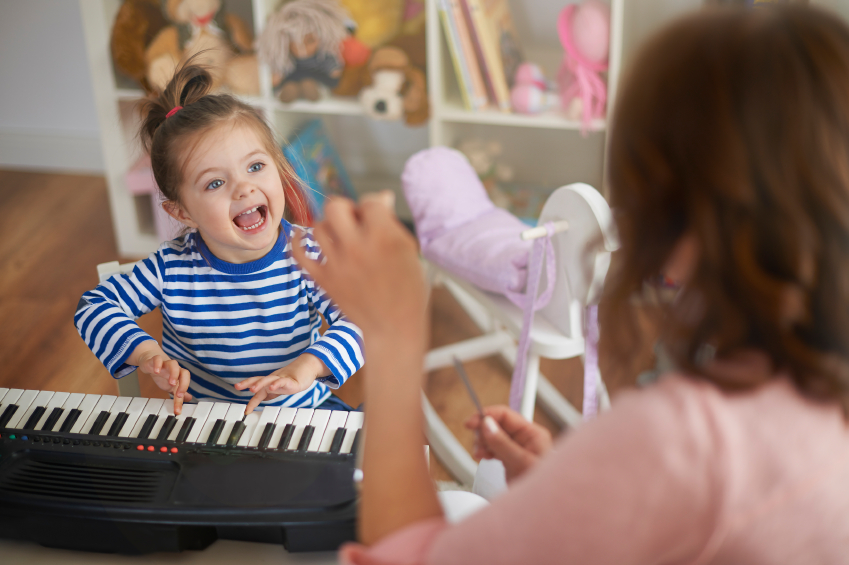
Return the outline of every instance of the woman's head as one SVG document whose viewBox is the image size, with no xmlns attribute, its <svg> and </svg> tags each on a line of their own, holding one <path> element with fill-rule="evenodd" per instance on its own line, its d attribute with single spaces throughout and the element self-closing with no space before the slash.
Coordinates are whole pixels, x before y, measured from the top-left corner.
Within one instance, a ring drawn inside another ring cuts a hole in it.
<svg viewBox="0 0 849 565">
<path fill-rule="evenodd" d="M 165 199 L 163 205 L 167 212 L 188 226 L 198 228 L 212 250 L 220 230 L 234 230 L 232 244 L 238 246 L 240 239 L 250 249 L 258 246 L 260 232 L 275 231 L 285 214 L 296 223 L 308 223 L 311 218 L 301 185 L 275 141 L 271 130 L 257 110 L 229 95 L 210 93 L 212 79 L 208 71 L 190 62 L 178 69 L 161 95 L 144 103 L 143 112 L 145 117 L 140 133 L 143 145 L 150 154 L 155 179 Z M 259 207 L 250 218 L 259 221 L 244 225 L 243 203 Z"/>
<path fill-rule="evenodd" d="M 816 397 L 847 399 L 849 392 L 849 27 L 824 12 L 797 7 L 755 10 L 709 10 L 682 20 L 665 29 L 643 48 L 619 92 L 610 144 L 609 171 L 612 207 L 617 212 L 622 246 L 617 268 L 608 280 L 608 304 L 605 329 L 621 347 L 629 340 L 617 315 L 627 310 L 627 301 L 649 279 L 661 273 L 683 243 L 694 252 L 688 281 L 670 310 L 663 339 L 680 367 L 699 373 L 699 357 L 707 344 L 721 357 L 752 347 L 766 351 L 778 369 L 791 371 L 800 389 Z M 722 383 L 726 387 L 746 388 L 757 383 Z"/>
</svg>

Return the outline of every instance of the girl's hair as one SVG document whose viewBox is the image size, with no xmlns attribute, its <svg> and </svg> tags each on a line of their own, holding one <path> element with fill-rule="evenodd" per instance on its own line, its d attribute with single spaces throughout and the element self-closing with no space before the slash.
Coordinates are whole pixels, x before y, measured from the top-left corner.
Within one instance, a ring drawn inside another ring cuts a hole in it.
<svg viewBox="0 0 849 565">
<path fill-rule="evenodd" d="M 257 109 L 227 94 L 210 94 L 213 80 L 209 72 L 201 66 L 193 63 L 193 57 L 178 69 L 162 93 L 142 103 L 143 122 L 139 134 L 144 148 L 150 153 L 154 177 L 164 198 L 179 203 L 180 199 L 179 188 L 183 180 L 184 164 L 180 162 L 180 157 L 187 154 L 188 147 L 198 141 L 200 135 L 221 124 L 244 125 L 251 128 L 258 136 L 267 152 L 272 158 L 281 178 L 285 193 L 287 218 L 296 223 L 310 225 L 312 217 L 306 198 L 302 181 L 296 176 L 290 164 L 275 141 L 272 131 Z M 177 111 L 167 116 L 176 107 L 182 107 Z"/>
<path fill-rule="evenodd" d="M 673 303 L 667 305 L 662 339 L 676 364 L 685 371 L 711 379 L 725 389 L 750 389 L 758 384 L 756 378 L 718 381 L 703 370 L 706 350 L 721 358 L 752 347 L 767 352 L 776 370 L 789 372 L 799 390 L 810 397 L 840 401 L 849 415 L 849 27 L 824 11 L 794 6 L 758 10 L 714 9 L 683 19 L 654 38 L 639 54 L 618 95 L 609 149 L 611 200 L 623 245 L 607 283 L 603 323 L 606 337 L 625 361 L 632 361 L 638 334 L 635 313 L 628 303 L 647 281 L 661 272 L 681 236 L 692 236 L 698 249 L 695 270 Z"/>
</svg>

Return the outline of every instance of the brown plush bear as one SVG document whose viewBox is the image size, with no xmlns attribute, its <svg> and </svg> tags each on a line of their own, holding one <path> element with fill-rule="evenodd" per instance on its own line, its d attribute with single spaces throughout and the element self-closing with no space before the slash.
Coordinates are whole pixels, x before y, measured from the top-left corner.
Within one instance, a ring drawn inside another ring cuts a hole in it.
<svg viewBox="0 0 849 565">
<path fill-rule="evenodd" d="M 390 120 L 404 118 L 405 123 L 412 126 L 419 125 L 427 121 L 429 112 L 425 74 L 421 69 L 412 64 L 408 55 L 397 46 L 384 46 L 375 51 L 368 65 L 371 84 L 360 93 L 360 100 L 367 114 L 373 118 Z"/>
</svg>

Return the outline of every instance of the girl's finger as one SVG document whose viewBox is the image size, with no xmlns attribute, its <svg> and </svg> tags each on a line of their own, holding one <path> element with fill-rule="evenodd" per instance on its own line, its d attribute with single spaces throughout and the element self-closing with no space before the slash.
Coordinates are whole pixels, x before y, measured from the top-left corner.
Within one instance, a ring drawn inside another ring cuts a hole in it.
<svg viewBox="0 0 849 565">
<path fill-rule="evenodd" d="M 265 389 L 261 389 L 253 396 L 247 405 L 245 409 L 245 415 L 249 414 L 266 398 L 267 394 Z"/>
<path fill-rule="evenodd" d="M 270 376 L 263 377 L 258 380 L 250 387 L 250 391 L 255 393 L 262 389 L 264 389 L 271 384 L 280 378 L 279 376 L 275 375 L 268 375 Z"/>
<path fill-rule="evenodd" d="M 161 370 L 163 362 L 163 360 L 161 356 L 157 355 L 152 358 L 153 366 L 153 371 L 155 374 L 159 374 Z"/>
<path fill-rule="evenodd" d="M 251 377 L 238 382 L 234 386 L 237 390 L 241 390 L 249 387 L 254 384 L 258 380 L 265 377 Z"/>
<path fill-rule="evenodd" d="M 287 376 L 278 379 L 267 387 L 269 392 L 277 392 L 277 394 L 284 393 L 289 394 L 292 392 L 288 392 L 293 388 L 298 388 L 299 384 L 294 378 Z"/>
</svg>

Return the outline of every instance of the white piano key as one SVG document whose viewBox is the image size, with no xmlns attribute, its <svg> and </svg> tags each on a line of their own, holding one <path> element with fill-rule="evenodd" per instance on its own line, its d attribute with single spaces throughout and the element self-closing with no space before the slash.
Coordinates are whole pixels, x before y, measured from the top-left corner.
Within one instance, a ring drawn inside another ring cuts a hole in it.
<svg viewBox="0 0 849 565">
<path fill-rule="evenodd" d="M 108 412 L 118 397 L 111 395 L 102 395 L 90 414 L 87 420 L 81 429 L 80 433 L 86 434 L 89 433 L 94 423 L 97 419 L 101 412 L 105 411 Z"/>
<path fill-rule="evenodd" d="M 62 405 L 63 413 L 54 425 L 51 430 L 45 430 L 48 431 L 59 431 L 69 415 L 71 411 L 78 408 L 86 395 L 83 393 L 71 393 Z"/>
<path fill-rule="evenodd" d="M 110 414 L 106 422 L 101 429 L 98 435 L 105 436 L 108 434 L 118 414 L 126 412 L 133 398 L 134 397 L 118 397 L 109 410 Z"/>
<path fill-rule="evenodd" d="M 2 403 L 0 406 L 0 415 L 1 417 L 9 405 L 17 404 L 17 402 L 21 396 L 25 391 L 22 389 L 10 389 L 4 396 Z"/>
<path fill-rule="evenodd" d="M 127 437 L 132 438 L 138 438 L 142 428 L 148 418 L 152 414 L 157 414 L 166 400 L 159 398 L 149 399 L 142 410 L 133 426 L 131 431 Z M 151 439 L 149 434 L 147 439 Z"/>
<path fill-rule="evenodd" d="M 51 391 L 38 391 L 38 393 L 33 401 L 27 409 L 15 427 L 21 429 L 24 427 L 29 420 L 36 409 L 46 407 L 46 406 L 55 393 Z"/>
<path fill-rule="evenodd" d="M 198 403 L 193 415 L 195 422 L 189 434 L 186 439 L 186 443 L 193 443 L 197 442 L 208 418 L 215 404 L 212 402 L 203 401 Z"/>
<path fill-rule="evenodd" d="M 0 404 L 2 404 L 3 398 L 9 391 L 11 389 L 7 388 L 0 387 Z"/>
<path fill-rule="evenodd" d="M 45 412 L 34 428 L 36 430 L 42 430 L 48 418 L 55 408 L 61 408 L 70 396 L 70 393 L 64 392 L 56 392 L 51 398 L 49 402 L 47 403 Z"/>
<path fill-rule="evenodd" d="M 313 434 L 307 447 L 307 451 L 315 452 L 319 450 L 322 440 L 332 412 L 332 410 L 316 409 L 310 422 L 310 424 L 314 429 Z"/>
<path fill-rule="evenodd" d="M 273 448 L 277 448 L 286 425 L 293 423 L 295 417 L 298 411 L 296 408 L 286 407 L 282 407 L 275 423 L 276 427 L 267 447 Z"/>
<path fill-rule="evenodd" d="M 357 430 L 363 427 L 364 417 L 364 413 L 354 411 L 349 413 L 345 426 L 346 430 L 346 434 L 340 449 L 340 453 L 351 453 L 353 443 Z"/>
<path fill-rule="evenodd" d="M 29 413 L 29 408 L 39 395 L 41 391 L 33 390 L 24 390 L 23 394 L 20 397 L 15 404 L 19 407 L 8 423 L 6 427 L 12 429 L 16 429 L 25 424 L 24 416 Z"/>
<path fill-rule="evenodd" d="M 246 427 L 237 444 L 239 446 L 244 447 L 248 446 L 250 440 L 259 422 L 261 412 L 253 411 L 245 417 L 244 422 Z"/>
<path fill-rule="evenodd" d="M 92 411 L 100 400 L 101 396 L 94 394 L 87 394 L 80 403 L 77 409 L 80 410 L 80 414 L 69 431 L 69 433 L 81 433 L 80 431 L 87 421 Z"/>
<path fill-rule="evenodd" d="M 126 411 L 128 415 L 127 419 L 119 432 L 118 437 L 129 438 L 145 407 L 151 399 L 139 397 L 134 397 L 125 411 Z"/>
<path fill-rule="evenodd" d="M 176 440 L 176 437 L 181 429 L 186 418 L 193 417 L 197 404 L 186 404 L 184 404 L 180 415 L 177 416 L 175 425 L 167 438 L 168 440 L 172 441 Z"/>
<path fill-rule="evenodd" d="M 267 424 L 274 423 L 278 416 L 280 411 L 280 407 L 265 407 L 260 414 L 260 417 L 248 442 L 247 445 L 251 447 L 257 447 L 260 439 Z"/>
<path fill-rule="evenodd" d="M 344 426 L 349 412 L 345 411 L 332 411 L 331 415 L 321 441 L 318 451 L 323 452 L 329 452 L 333 439 L 337 429 Z"/>
<path fill-rule="evenodd" d="M 224 419 L 231 405 L 230 403 L 222 402 L 215 402 L 203 426 L 200 434 L 197 438 L 197 443 L 206 443 L 213 427 L 218 419 Z"/>
<path fill-rule="evenodd" d="M 167 420 L 168 416 L 174 416 L 174 406 L 173 399 L 168 399 L 162 405 L 157 415 L 157 419 L 147 439 L 156 439 L 160 432 L 165 421 Z"/>
<path fill-rule="evenodd" d="M 243 404 L 234 404 L 229 405 L 228 411 L 224 418 L 225 424 L 217 440 L 216 445 L 225 445 L 228 439 L 233 427 L 236 422 L 241 420 L 244 415 L 245 405 Z"/>
<path fill-rule="evenodd" d="M 305 427 L 309 424 L 315 411 L 314 409 L 300 408 L 296 413 L 294 421 L 292 422 L 295 427 L 295 430 L 287 447 L 289 449 L 297 449 L 299 443 Z"/>
</svg>

